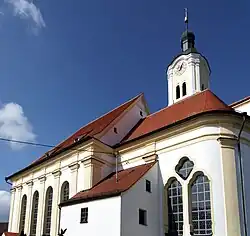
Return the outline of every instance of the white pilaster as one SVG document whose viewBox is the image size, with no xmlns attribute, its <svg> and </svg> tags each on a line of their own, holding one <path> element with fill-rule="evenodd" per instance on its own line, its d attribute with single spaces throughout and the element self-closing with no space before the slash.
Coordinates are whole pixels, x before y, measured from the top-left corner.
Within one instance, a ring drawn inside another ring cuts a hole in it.
<svg viewBox="0 0 250 236">
<path fill-rule="evenodd" d="M 19 232 L 20 215 L 21 211 L 21 204 L 22 190 L 23 186 L 21 185 L 17 187 L 17 193 L 16 206 L 16 210 L 14 218 L 16 218 L 15 221 L 15 229 L 14 229 L 15 231 L 13 232 Z"/>
<path fill-rule="evenodd" d="M 190 236 L 190 225 L 189 204 L 189 193 L 188 189 L 189 187 L 187 183 L 183 183 L 185 184 L 182 184 L 182 188 L 183 202 L 183 235 L 188 236 Z"/>
<path fill-rule="evenodd" d="M 44 202 L 45 186 L 46 177 L 45 175 L 40 177 L 39 176 L 40 185 L 39 196 L 39 200 L 38 207 L 39 205 L 38 212 L 37 227 L 37 231 L 38 235 L 42 235 L 43 226 L 44 210 Z"/>
<path fill-rule="evenodd" d="M 32 202 L 33 198 L 32 191 L 33 181 L 30 181 L 27 183 L 28 187 L 27 204 L 26 216 L 25 227 L 25 232 L 28 236 L 30 233 L 30 226 L 32 210 Z"/>
<path fill-rule="evenodd" d="M 60 200 L 60 188 L 59 190 L 60 184 L 60 178 L 61 172 L 59 169 L 53 172 L 54 178 L 54 185 L 53 194 L 52 211 L 52 219 L 51 226 L 52 224 L 51 231 L 51 236 L 56 236 L 58 233 L 59 214 L 59 209 L 58 205 Z"/>
<path fill-rule="evenodd" d="M 196 81 L 196 85 L 197 85 L 196 89 L 197 91 L 201 91 L 201 85 L 200 70 L 200 63 L 196 63 L 195 65 L 195 69 Z"/>
<path fill-rule="evenodd" d="M 11 201 L 10 210 L 9 219 L 8 232 L 14 232 L 13 227 L 13 222 L 14 220 L 13 216 L 14 208 L 15 200 L 16 192 L 16 188 L 12 188 L 10 191 L 11 195 Z"/>
<path fill-rule="evenodd" d="M 69 197 L 70 197 L 74 196 L 77 192 L 77 178 L 79 165 L 76 161 L 76 163 L 74 163 L 70 165 L 69 166 L 69 167 L 71 171 L 70 189 Z"/>
<path fill-rule="evenodd" d="M 172 70 L 168 72 L 168 105 L 172 105 L 173 103 L 173 98 L 174 94 L 173 89 L 173 72 Z"/>
</svg>

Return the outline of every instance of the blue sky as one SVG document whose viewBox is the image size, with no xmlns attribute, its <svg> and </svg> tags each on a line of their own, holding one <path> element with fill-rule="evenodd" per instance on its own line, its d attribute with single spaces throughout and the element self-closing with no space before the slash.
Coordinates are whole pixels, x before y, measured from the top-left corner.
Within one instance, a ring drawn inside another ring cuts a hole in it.
<svg viewBox="0 0 250 236">
<path fill-rule="evenodd" d="M 168 64 L 180 50 L 180 36 L 184 29 L 184 8 L 189 7 L 190 28 L 196 33 L 196 48 L 208 58 L 212 70 L 211 81 L 211 90 L 226 102 L 230 103 L 249 95 L 249 58 L 250 48 L 248 43 L 250 36 L 250 1 L 214 0 L 207 1 L 129 0 L 124 1 L 110 0 L 76 0 L 72 1 L 58 0 L 39 0 L 35 1 L 21 0 L 2 0 L 0 6 L 0 136 L 27 140 L 50 144 L 56 144 L 85 124 L 141 92 L 144 91 L 151 113 L 167 105 L 167 85 L 165 77 L 165 70 Z M 0 174 L 0 203 L 10 187 L 4 182 L 4 177 L 27 165 L 48 149 L 37 147 L 17 147 L 4 142 L 0 142 L 1 157 Z"/>
</svg>

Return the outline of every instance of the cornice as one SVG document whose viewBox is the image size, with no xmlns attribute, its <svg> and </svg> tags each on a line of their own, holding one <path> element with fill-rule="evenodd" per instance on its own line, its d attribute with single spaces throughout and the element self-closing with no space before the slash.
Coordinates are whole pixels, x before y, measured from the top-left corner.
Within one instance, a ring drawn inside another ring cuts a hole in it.
<svg viewBox="0 0 250 236">
<path fill-rule="evenodd" d="M 220 144 L 222 148 L 229 148 L 234 149 L 236 144 L 237 144 L 237 137 L 235 136 L 228 137 L 224 136 L 220 137 L 217 140 Z"/>
<path fill-rule="evenodd" d="M 76 170 L 80 167 L 79 166 L 78 162 L 77 162 L 70 164 L 68 167 L 70 168 L 71 172 L 78 171 Z"/>
<path fill-rule="evenodd" d="M 54 177 L 54 178 L 58 178 L 61 174 L 61 170 L 59 169 L 56 170 L 55 169 L 52 173 Z"/>
<path fill-rule="evenodd" d="M 39 177 L 38 176 L 38 181 L 39 179 L 40 183 L 44 183 L 46 180 L 46 176 L 44 175 Z"/>
<path fill-rule="evenodd" d="M 122 144 L 121 146 L 117 147 L 115 151 L 117 151 L 121 154 L 129 152 L 138 149 L 142 148 L 149 143 L 156 142 L 178 136 L 191 131 L 198 129 L 202 127 L 209 127 L 213 126 L 214 128 L 224 125 L 222 124 L 228 125 L 233 123 L 234 127 L 241 126 L 242 120 L 236 113 L 232 114 L 227 113 L 223 114 L 218 113 L 214 112 L 210 112 L 206 114 L 199 114 L 195 117 L 191 117 L 187 120 L 180 121 L 180 123 L 167 126 L 158 131 L 151 134 L 145 135 L 145 137 L 137 138 L 139 139 L 126 143 Z M 249 126 L 246 122 L 244 129 L 248 129 L 250 134 Z"/>
</svg>

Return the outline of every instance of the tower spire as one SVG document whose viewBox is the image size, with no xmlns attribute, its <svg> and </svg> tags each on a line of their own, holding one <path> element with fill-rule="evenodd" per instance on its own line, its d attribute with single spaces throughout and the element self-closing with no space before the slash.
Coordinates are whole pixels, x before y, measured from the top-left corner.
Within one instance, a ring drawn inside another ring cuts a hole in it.
<svg viewBox="0 0 250 236">
<path fill-rule="evenodd" d="M 188 8 L 186 8 L 184 9 L 185 13 L 185 16 L 184 21 L 186 25 L 186 31 L 188 31 Z"/>
<path fill-rule="evenodd" d="M 188 8 L 186 8 L 184 9 L 185 15 L 184 20 L 186 28 L 182 35 L 181 40 L 181 47 L 183 52 L 191 51 L 196 51 L 195 46 L 195 37 L 194 33 L 189 30 L 189 25 L 188 12 Z"/>
</svg>

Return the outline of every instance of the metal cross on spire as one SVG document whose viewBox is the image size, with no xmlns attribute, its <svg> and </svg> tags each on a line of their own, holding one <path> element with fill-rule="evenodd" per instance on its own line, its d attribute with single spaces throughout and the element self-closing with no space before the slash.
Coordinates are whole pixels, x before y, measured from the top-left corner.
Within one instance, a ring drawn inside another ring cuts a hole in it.
<svg viewBox="0 0 250 236">
<path fill-rule="evenodd" d="M 184 21 L 186 25 L 186 29 L 188 32 L 188 8 L 183 9 L 185 10 L 185 16 Z"/>
</svg>

